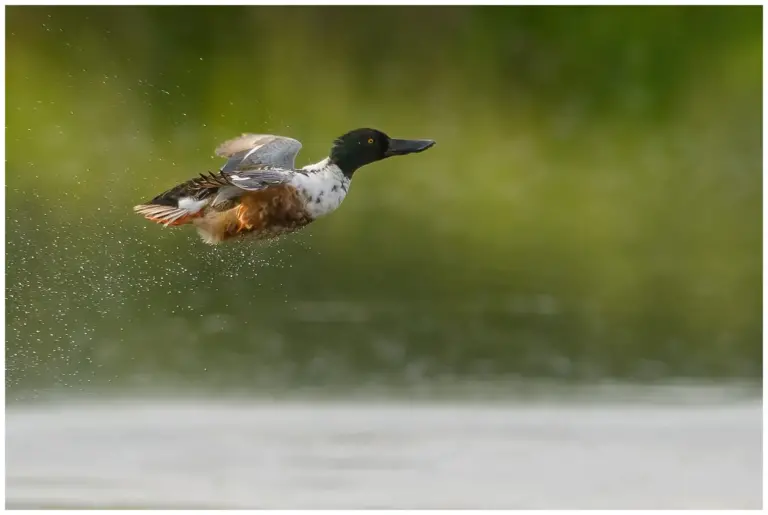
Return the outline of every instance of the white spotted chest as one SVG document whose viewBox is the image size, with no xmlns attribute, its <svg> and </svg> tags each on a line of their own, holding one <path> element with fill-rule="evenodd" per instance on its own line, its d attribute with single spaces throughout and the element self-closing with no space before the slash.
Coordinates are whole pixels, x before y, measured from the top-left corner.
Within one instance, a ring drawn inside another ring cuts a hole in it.
<svg viewBox="0 0 768 515">
<path fill-rule="evenodd" d="M 346 177 L 336 165 L 332 164 L 326 159 L 316 164 L 306 166 L 301 169 L 310 172 L 306 175 L 299 173 L 292 179 L 291 183 L 299 192 L 304 200 L 307 213 L 314 219 L 328 214 L 337 209 L 347 194 L 350 184 L 350 179 Z"/>
</svg>

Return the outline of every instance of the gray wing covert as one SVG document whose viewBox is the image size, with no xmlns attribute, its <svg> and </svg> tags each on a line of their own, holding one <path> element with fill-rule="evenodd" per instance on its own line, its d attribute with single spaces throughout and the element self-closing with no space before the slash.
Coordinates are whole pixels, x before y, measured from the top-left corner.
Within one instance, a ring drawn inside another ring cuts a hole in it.
<svg viewBox="0 0 768 515">
<path fill-rule="evenodd" d="M 292 170 L 280 169 L 261 165 L 247 170 L 240 170 L 227 173 L 221 172 L 222 177 L 224 177 L 228 184 L 218 190 L 216 197 L 212 200 L 212 205 L 220 209 L 226 208 L 231 200 L 235 199 L 241 196 L 244 191 L 260 191 L 290 183 L 297 173 Z"/>
<path fill-rule="evenodd" d="M 216 150 L 217 155 L 228 159 L 219 171 L 226 173 L 248 170 L 267 166 L 288 170 L 295 169 L 295 158 L 302 146 L 300 142 L 294 139 L 283 136 L 251 134 L 246 133 L 237 138 L 222 143 Z"/>
<path fill-rule="evenodd" d="M 261 166 L 261 167 L 238 171 L 227 174 L 227 178 L 231 185 L 235 186 L 240 189 L 251 191 L 261 190 L 271 187 L 289 183 L 295 175 L 295 171 Z"/>
</svg>

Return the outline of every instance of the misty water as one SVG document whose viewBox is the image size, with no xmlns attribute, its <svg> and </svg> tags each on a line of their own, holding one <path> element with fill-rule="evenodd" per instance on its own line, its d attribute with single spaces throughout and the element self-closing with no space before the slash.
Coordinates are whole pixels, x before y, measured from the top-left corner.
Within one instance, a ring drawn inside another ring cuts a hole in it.
<svg viewBox="0 0 768 515">
<path fill-rule="evenodd" d="M 718 388 L 659 389 L 639 388 L 611 401 L 611 388 L 599 395 L 593 390 L 569 401 L 543 398 L 517 401 L 427 400 L 410 401 L 258 400 L 243 398 L 132 398 L 21 404 L 10 407 L 6 414 L 6 492 L 8 508 L 613 508 L 759 508 L 761 504 L 761 403 L 757 395 L 723 395 Z"/>
</svg>

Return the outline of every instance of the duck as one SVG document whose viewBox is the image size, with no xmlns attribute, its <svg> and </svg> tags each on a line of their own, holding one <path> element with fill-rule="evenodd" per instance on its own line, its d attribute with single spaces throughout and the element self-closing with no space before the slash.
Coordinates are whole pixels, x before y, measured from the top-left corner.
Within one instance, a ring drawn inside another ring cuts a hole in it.
<svg viewBox="0 0 768 515">
<path fill-rule="evenodd" d="M 246 237 L 265 240 L 296 231 L 335 211 L 346 197 L 354 174 L 362 167 L 391 157 L 422 152 L 434 146 L 435 141 L 427 139 L 394 139 L 378 129 L 362 128 L 350 131 L 335 139 L 327 158 L 297 169 L 294 161 L 302 146 L 299 140 L 279 135 L 245 133 L 218 146 L 214 152 L 226 161 L 217 172 L 209 172 L 175 186 L 144 203 L 134 206 L 134 212 L 153 222 L 169 227 L 192 225 L 204 242 L 213 245 Z"/>
</svg>

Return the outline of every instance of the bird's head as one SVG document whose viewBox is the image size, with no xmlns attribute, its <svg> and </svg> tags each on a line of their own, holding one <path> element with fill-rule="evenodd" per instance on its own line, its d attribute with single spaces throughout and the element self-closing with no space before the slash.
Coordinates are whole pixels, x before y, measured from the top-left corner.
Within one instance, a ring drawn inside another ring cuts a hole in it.
<svg viewBox="0 0 768 515">
<path fill-rule="evenodd" d="M 409 154 L 423 151 L 431 147 L 436 143 L 432 140 L 417 140 L 395 139 L 380 131 L 368 128 L 361 128 L 349 132 L 336 139 L 330 152 L 330 160 L 339 167 L 346 176 L 351 177 L 356 170 L 363 166 L 392 156 Z"/>
</svg>

